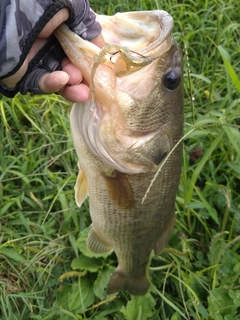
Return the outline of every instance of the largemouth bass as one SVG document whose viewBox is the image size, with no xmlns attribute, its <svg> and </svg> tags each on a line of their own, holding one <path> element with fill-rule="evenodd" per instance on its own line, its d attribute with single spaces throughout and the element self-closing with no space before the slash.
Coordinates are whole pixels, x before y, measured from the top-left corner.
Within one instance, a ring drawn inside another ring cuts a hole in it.
<svg viewBox="0 0 240 320">
<path fill-rule="evenodd" d="M 80 68 L 86 81 L 91 85 L 92 99 L 86 102 L 75 104 L 72 109 L 70 118 L 72 134 L 79 161 L 80 169 L 75 188 L 76 203 L 80 206 L 88 195 L 92 224 L 87 241 L 88 248 L 95 253 L 115 252 L 118 260 L 118 265 L 109 282 L 107 289 L 108 294 L 124 290 L 134 295 L 144 295 L 149 287 L 148 263 L 152 250 L 156 256 L 166 247 L 173 228 L 175 215 L 174 204 L 180 178 L 182 150 L 181 144 L 175 147 L 183 132 L 183 94 L 182 61 L 180 49 L 172 37 L 173 18 L 165 11 L 136 12 L 120 13 L 113 16 L 97 16 L 103 28 L 103 35 L 107 44 L 101 49 L 79 37 L 63 26 L 56 31 L 56 35 L 66 54 L 73 63 Z M 168 157 L 143 203 L 142 200 L 150 183 L 166 157 Z"/>
</svg>

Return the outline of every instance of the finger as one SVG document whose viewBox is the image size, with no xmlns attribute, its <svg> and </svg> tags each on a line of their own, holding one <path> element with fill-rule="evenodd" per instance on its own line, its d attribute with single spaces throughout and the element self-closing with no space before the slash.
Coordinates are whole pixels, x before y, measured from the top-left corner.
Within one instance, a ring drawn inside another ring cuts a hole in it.
<svg viewBox="0 0 240 320">
<path fill-rule="evenodd" d="M 40 34 L 39 35 L 40 38 L 45 38 L 49 37 L 54 30 L 62 23 L 66 21 L 69 17 L 69 11 L 67 8 L 63 8 L 52 17 L 42 30 Z"/>
<path fill-rule="evenodd" d="M 70 75 L 70 78 L 68 82 L 69 85 L 75 85 L 80 83 L 81 81 L 82 83 L 83 77 L 81 71 L 74 65 L 72 64 L 68 58 L 64 58 L 62 62 L 62 70 L 66 72 L 66 73 Z"/>
<path fill-rule="evenodd" d="M 93 43 L 100 48 L 103 48 L 105 43 L 105 41 L 102 34 L 100 33 L 99 35 L 90 41 L 91 42 Z"/>
<path fill-rule="evenodd" d="M 30 62 L 35 56 L 44 45 L 46 45 L 46 44 L 48 40 L 46 39 L 37 38 L 34 43 L 30 50 L 28 55 L 27 57 L 27 61 Z"/>
<path fill-rule="evenodd" d="M 69 101 L 76 103 L 81 102 L 87 101 L 89 99 L 90 95 L 90 90 L 88 86 L 82 83 L 81 84 L 69 86 L 70 85 L 67 85 L 60 90 L 59 92 L 63 97 Z"/>
<path fill-rule="evenodd" d="M 39 86 L 40 90 L 44 93 L 50 94 L 51 93 L 57 92 L 66 85 L 69 80 L 70 76 L 65 72 L 61 71 L 56 71 L 54 72 L 45 74 L 40 78 L 39 82 Z"/>
</svg>

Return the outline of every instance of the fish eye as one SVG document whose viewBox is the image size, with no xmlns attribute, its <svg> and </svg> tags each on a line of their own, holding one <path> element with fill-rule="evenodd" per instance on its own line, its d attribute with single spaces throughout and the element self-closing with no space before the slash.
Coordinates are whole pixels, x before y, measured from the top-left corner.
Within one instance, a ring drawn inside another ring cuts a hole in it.
<svg viewBox="0 0 240 320">
<path fill-rule="evenodd" d="M 179 72 L 175 70 L 170 70 L 172 71 L 167 72 L 164 77 L 164 82 L 163 80 L 165 87 L 169 90 L 174 90 L 179 86 L 181 79 L 180 72 Z"/>
</svg>

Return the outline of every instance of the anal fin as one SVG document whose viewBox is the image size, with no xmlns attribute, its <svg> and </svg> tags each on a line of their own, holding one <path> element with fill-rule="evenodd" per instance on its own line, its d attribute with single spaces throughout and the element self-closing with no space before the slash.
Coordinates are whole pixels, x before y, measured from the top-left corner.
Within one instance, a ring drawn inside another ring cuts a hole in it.
<svg viewBox="0 0 240 320">
<path fill-rule="evenodd" d="M 86 176 L 83 170 L 82 170 L 79 165 L 79 171 L 75 186 L 74 188 L 75 192 L 75 200 L 78 206 L 81 207 L 82 203 L 84 202 L 88 195 L 88 185 Z"/>
<path fill-rule="evenodd" d="M 106 243 L 96 232 L 93 227 L 92 227 L 89 232 L 87 240 L 87 246 L 89 250 L 95 253 L 99 254 L 111 252 L 112 250 L 111 246 Z"/>
</svg>

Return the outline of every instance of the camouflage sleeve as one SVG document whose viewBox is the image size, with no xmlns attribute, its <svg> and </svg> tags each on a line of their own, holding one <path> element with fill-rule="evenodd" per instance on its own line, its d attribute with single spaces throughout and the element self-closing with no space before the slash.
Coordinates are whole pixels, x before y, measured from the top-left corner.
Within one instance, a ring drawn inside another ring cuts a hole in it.
<svg viewBox="0 0 240 320">
<path fill-rule="evenodd" d="M 70 13 L 68 21 L 66 23 L 69 28 L 86 40 L 91 40 L 97 36 L 101 31 L 101 27 L 95 19 L 95 15 L 89 6 L 88 0 L 33 0 L 29 1 L 17 0 L 0 0 L 0 80 L 10 76 L 17 72 L 22 65 L 38 35 L 50 19 L 60 10 L 64 8 L 68 8 Z M 63 51 L 54 36 L 45 47 L 41 50 L 31 62 L 25 75 L 20 81 L 14 89 L 9 89 L 0 82 L 0 92 L 9 97 L 12 97 L 19 91 L 24 94 L 29 91 L 33 93 L 40 93 L 38 86 L 39 78 L 45 73 L 61 69 L 61 61 L 64 56 Z"/>
</svg>

